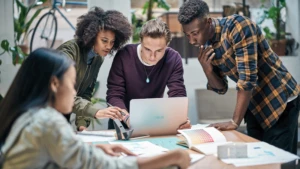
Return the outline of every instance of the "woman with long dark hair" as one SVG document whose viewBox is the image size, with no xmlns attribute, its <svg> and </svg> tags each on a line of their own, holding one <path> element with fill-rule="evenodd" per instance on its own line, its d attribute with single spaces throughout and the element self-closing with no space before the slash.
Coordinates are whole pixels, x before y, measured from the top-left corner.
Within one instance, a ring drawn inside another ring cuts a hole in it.
<svg viewBox="0 0 300 169">
<path fill-rule="evenodd" d="M 116 168 L 120 169 L 127 168 L 160 168 L 172 165 L 176 165 L 185 168 L 189 165 L 189 156 L 185 150 L 179 150 L 171 151 L 162 155 L 148 158 L 140 158 L 134 157 L 130 151 L 120 145 L 88 145 L 77 138 L 70 125 L 63 116 L 70 113 L 74 103 L 76 76 L 75 63 L 62 53 L 48 49 L 41 48 L 34 51 L 29 56 L 23 63 L 5 97 L 1 102 L 0 107 L 0 168 L 45 168 L 49 169 L 56 168 L 70 168 L 74 169 L 79 168 L 89 169 Z M 130 156 L 121 159 L 113 156 L 118 156 L 121 152 Z"/>
</svg>

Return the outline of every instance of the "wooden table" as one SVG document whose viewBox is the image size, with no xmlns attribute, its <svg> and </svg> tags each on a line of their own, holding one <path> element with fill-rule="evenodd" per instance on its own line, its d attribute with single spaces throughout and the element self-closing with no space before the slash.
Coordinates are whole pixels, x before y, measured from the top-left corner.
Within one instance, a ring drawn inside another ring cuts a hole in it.
<svg viewBox="0 0 300 169">
<path fill-rule="evenodd" d="M 189 167 L 189 169 L 281 169 L 281 165 L 279 164 L 259 165 L 243 167 L 236 167 L 233 165 L 226 164 L 224 163 L 215 156 L 213 155 L 207 155 L 202 159 L 198 161 Z M 239 132 L 235 130 L 231 130 L 233 131 L 222 131 L 227 140 L 227 141 L 238 142 L 257 142 L 260 140 L 257 140 L 244 134 Z M 171 136 L 154 136 L 150 138 L 162 138 L 169 137 Z M 191 150 L 186 150 L 190 153 L 198 153 L 198 152 Z M 173 136 L 175 135 L 172 136 L 170 137 L 175 137 Z"/>
<path fill-rule="evenodd" d="M 236 169 L 234 168 L 243 169 L 280 169 L 280 164 L 260 165 L 244 167 L 235 167 L 234 165 L 230 165 L 226 164 L 221 161 L 216 157 L 212 155 L 208 155 L 210 156 L 206 156 L 202 159 L 190 166 L 189 169 Z M 255 139 L 239 132 L 234 130 L 235 131 L 224 131 L 222 132 L 225 136 L 227 140 L 227 141 L 238 142 L 255 142 L 259 141 Z M 195 153 L 195 151 L 189 150 L 187 150 L 191 153 Z"/>
</svg>

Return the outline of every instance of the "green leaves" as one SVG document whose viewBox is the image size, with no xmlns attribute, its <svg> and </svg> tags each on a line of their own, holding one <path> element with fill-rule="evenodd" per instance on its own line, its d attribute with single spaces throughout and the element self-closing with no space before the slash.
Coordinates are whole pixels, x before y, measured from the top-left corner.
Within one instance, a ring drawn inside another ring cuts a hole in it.
<svg viewBox="0 0 300 169">
<path fill-rule="evenodd" d="M 25 39 L 27 38 L 30 27 L 34 20 L 35 20 L 42 10 L 46 8 L 47 7 L 41 7 L 37 9 L 36 10 L 33 15 L 29 19 L 28 16 L 29 14 L 32 9 L 47 1 L 48 0 L 39 0 L 35 3 L 28 6 L 24 5 L 21 0 L 14 0 L 14 1 L 16 5 L 16 11 L 14 11 L 14 16 L 13 20 L 14 24 L 14 44 L 12 45 L 7 41 L 9 40 L 3 40 L 1 43 L 1 48 L 4 50 L 0 55 L 4 54 L 6 52 L 10 55 L 12 56 L 12 62 L 14 65 L 19 64 L 21 64 L 27 56 L 27 54 L 23 52 L 21 48 L 18 46 L 24 44 Z M 0 66 L 2 61 L 0 59 Z"/>
<path fill-rule="evenodd" d="M 276 32 L 271 32 L 269 28 L 265 28 L 263 29 L 266 35 L 266 38 L 269 39 L 277 39 L 277 40 L 286 38 L 285 37 L 284 25 L 284 21 L 281 18 L 280 13 L 282 9 L 286 7 L 286 1 L 284 0 L 275 0 L 273 4 L 273 6 L 268 9 L 265 10 L 264 13 L 259 19 L 257 23 L 260 24 L 267 18 L 272 20 L 274 26 L 276 30 Z M 265 3 L 265 0 L 261 0 L 262 3 Z M 264 7 L 264 5 L 261 6 Z"/>
<path fill-rule="evenodd" d="M 263 29 L 266 35 L 264 36 L 268 39 L 273 39 L 273 36 L 269 28 L 270 27 L 264 27 Z"/>
<path fill-rule="evenodd" d="M 170 5 L 164 0 L 155 0 L 153 1 L 157 3 L 157 7 L 159 8 L 162 8 L 168 11 L 170 9 Z"/>
<path fill-rule="evenodd" d="M 143 11 L 142 14 L 146 14 L 147 11 L 149 6 L 149 1 L 145 2 L 145 3 L 143 7 Z"/>
<path fill-rule="evenodd" d="M 155 3 L 158 8 L 162 8 L 168 11 L 170 9 L 170 5 L 165 1 L 167 0 L 149 0 L 147 1 L 146 1 L 143 7 L 143 11 L 142 14 L 145 14 L 150 12 L 151 13 L 150 15 L 151 17 L 147 17 L 147 20 L 153 19 L 152 18 L 152 9 Z"/>
<path fill-rule="evenodd" d="M 45 0 L 40 0 L 36 3 L 32 4 L 29 6 L 28 7 L 23 4 L 20 0 L 15 0 L 17 7 L 17 9 L 18 15 L 14 17 L 14 28 L 16 36 L 15 39 L 18 44 L 23 44 L 25 39 L 27 38 L 28 31 L 33 21 L 39 14 L 42 10 L 46 8 L 47 7 L 44 7 L 38 8 L 29 20 L 27 18 L 29 14 L 32 9 L 38 6 L 38 2 L 42 2 L 43 3 L 47 1 Z M 21 37 L 23 36 L 23 38 L 21 41 Z"/>
<path fill-rule="evenodd" d="M 8 52 L 9 50 L 9 44 L 8 40 L 3 40 L 1 43 L 1 48 L 5 51 L 3 52 Z M 3 53 L 0 54 L 1 56 Z"/>
<path fill-rule="evenodd" d="M 21 48 L 17 45 L 11 47 L 8 41 L 7 40 L 3 40 L 1 43 L 1 48 L 5 51 L 0 54 L 0 55 L 4 54 L 6 52 L 10 55 L 12 56 L 12 61 L 13 65 L 15 65 L 19 63 L 20 64 L 22 63 L 27 56 L 27 54 L 23 52 Z"/>
<path fill-rule="evenodd" d="M 280 4 L 282 7 L 286 7 L 286 1 L 284 0 L 279 0 Z"/>
<path fill-rule="evenodd" d="M 91 97 L 91 101 L 93 104 L 100 103 L 105 103 L 106 101 L 106 100 L 101 98 L 97 98 L 93 97 L 92 99 Z"/>
</svg>

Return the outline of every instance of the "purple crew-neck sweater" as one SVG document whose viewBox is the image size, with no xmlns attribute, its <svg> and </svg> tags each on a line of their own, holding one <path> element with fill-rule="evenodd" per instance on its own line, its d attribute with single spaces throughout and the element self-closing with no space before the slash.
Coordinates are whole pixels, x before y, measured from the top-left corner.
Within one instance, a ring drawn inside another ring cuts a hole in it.
<svg viewBox="0 0 300 169">
<path fill-rule="evenodd" d="M 138 44 L 130 44 L 119 50 L 114 59 L 112 64 L 108 78 L 107 85 L 108 88 L 107 93 L 107 102 L 115 106 L 125 109 L 130 110 L 129 103 L 131 99 L 150 98 L 159 98 L 163 97 L 164 92 L 166 85 L 169 89 L 168 94 L 169 97 L 186 97 L 186 91 L 184 83 L 183 74 L 182 60 L 180 54 L 176 51 L 171 48 L 167 48 L 163 57 L 156 65 L 152 66 L 145 66 L 139 59 L 137 53 L 137 48 Z M 150 80 L 150 83 L 146 83 L 146 77 L 147 79 L 146 71 Z"/>
</svg>

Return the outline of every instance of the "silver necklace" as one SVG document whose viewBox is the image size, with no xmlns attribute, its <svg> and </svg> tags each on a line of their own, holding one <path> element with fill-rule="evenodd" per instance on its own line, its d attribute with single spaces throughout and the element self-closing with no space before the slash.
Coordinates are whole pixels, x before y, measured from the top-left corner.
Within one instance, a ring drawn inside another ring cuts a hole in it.
<svg viewBox="0 0 300 169">
<path fill-rule="evenodd" d="M 144 68 L 147 78 L 146 79 L 146 83 L 150 83 L 150 81 L 149 77 L 153 70 L 155 66 L 153 66 L 153 67 L 149 74 L 148 74 L 146 70 L 145 65 L 144 66 L 143 64 Z"/>
</svg>

